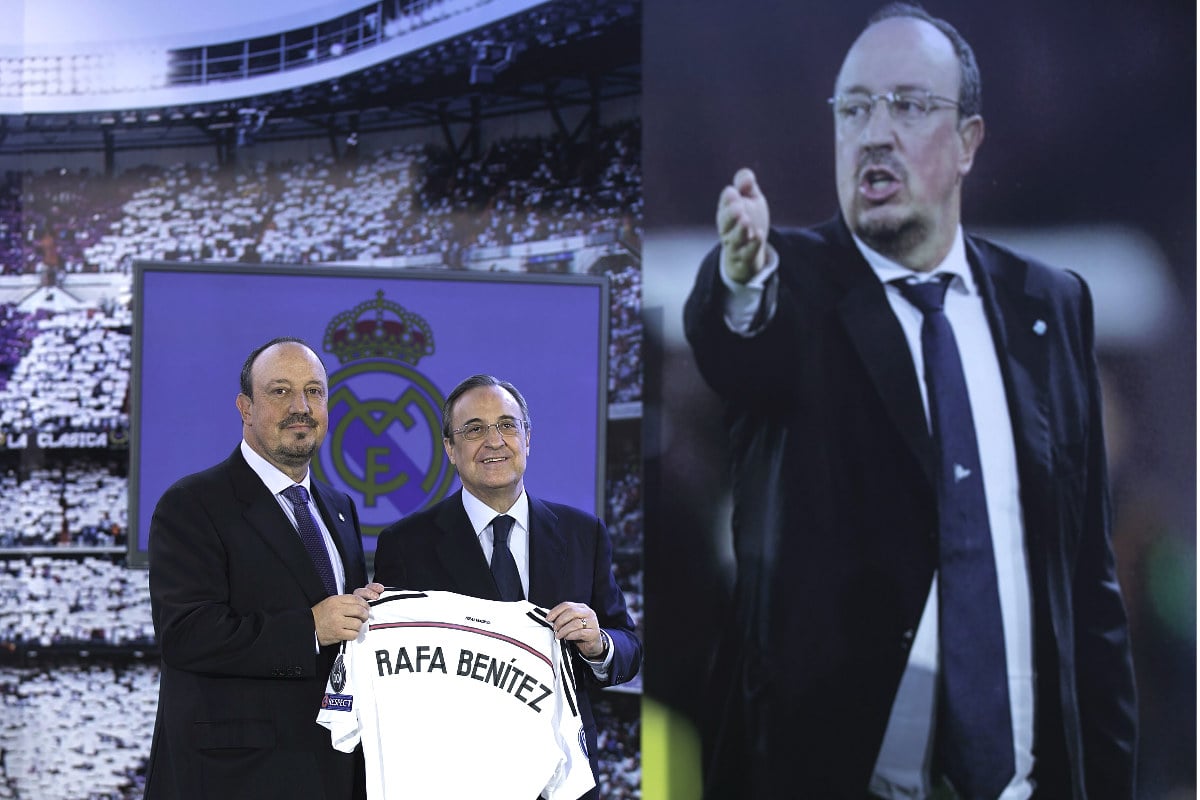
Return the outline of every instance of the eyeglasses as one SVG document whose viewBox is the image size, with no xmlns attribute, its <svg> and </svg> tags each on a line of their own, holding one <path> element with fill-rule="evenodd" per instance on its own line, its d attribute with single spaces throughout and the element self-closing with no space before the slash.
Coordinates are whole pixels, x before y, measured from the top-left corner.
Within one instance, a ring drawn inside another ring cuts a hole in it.
<svg viewBox="0 0 1200 800">
<path fill-rule="evenodd" d="M 461 435 L 464 440 L 471 441 L 483 438 L 490 428 L 494 428 L 502 436 L 511 438 L 520 436 L 527 425 L 526 420 L 512 419 L 505 419 L 493 424 L 487 425 L 477 422 L 468 423 L 457 430 L 452 430 L 451 435 Z"/>
<path fill-rule="evenodd" d="M 838 124 L 848 128 L 857 129 L 866 125 L 878 100 L 885 100 L 891 119 L 911 127 L 922 122 L 934 111 L 955 109 L 961 112 L 961 105 L 953 99 L 935 95 L 930 92 L 906 90 L 875 94 L 856 92 L 836 95 L 826 100 L 833 109 Z"/>
</svg>

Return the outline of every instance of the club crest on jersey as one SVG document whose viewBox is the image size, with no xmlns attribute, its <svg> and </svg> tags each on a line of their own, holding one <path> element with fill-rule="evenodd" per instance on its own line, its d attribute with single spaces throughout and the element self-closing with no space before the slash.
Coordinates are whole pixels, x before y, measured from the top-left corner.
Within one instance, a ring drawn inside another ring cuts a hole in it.
<svg viewBox="0 0 1200 800">
<path fill-rule="evenodd" d="M 325 693 L 321 702 L 321 710 L 346 711 L 352 711 L 353 701 L 353 696 L 333 693 Z"/>
<path fill-rule="evenodd" d="M 346 671 L 342 654 L 339 653 L 336 658 L 331 670 L 329 678 L 329 682 L 331 687 L 335 693 L 340 693 L 345 686 L 346 678 Z"/>
<path fill-rule="evenodd" d="M 358 505 L 362 534 L 376 537 L 387 524 L 445 498 L 455 475 L 443 448 L 440 416 L 444 397 L 435 384 L 415 368 L 421 359 L 434 353 L 433 332 L 427 320 L 385 297 L 381 288 L 374 297 L 336 315 L 328 324 L 323 339 L 324 350 L 334 355 L 342 366 L 329 374 L 329 442 L 313 461 L 314 475 L 349 494 Z"/>
</svg>

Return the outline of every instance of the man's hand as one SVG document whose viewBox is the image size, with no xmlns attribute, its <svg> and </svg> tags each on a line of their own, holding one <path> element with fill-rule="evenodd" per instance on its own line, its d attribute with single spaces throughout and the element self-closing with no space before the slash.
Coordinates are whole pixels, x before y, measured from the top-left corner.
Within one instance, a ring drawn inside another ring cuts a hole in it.
<svg viewBox="0 0 1200 800">
<path fill-rule="evenodd" d="M 719 199 L 716 221 L 722 249 L 722 262 L 729 277 L 739 283 L 745 283 L 760 271 L 766 263 L 769 214 L 767 202 L 756 181 L 754 173 L 749 168 L 741 168 L 735 175 L 731 185 L 724 188 Z"/>
<path fill-rule="evenodd" d="M 598 660 L 604 651 L 604 645 L 597 616 L 589 606 L 581 603 L 563 602 L 548 611 L 547 620 L 553 624 L 556 638 L 573 642 L 584 657 L 593 660 Z"/>
<path fill-rule="evenodd" d="M 355 589 L 353 593 L 356 596 L 368 601 L 373 601 L 378 599 L 385 590 L 385 586 L 376 582 L 372 582 L 363 587 Z"/>
<path fill-rule="evenodd" d="M 356 639 L 363 623 L 368 619 L 369 607 L 366 599 L 352 594 L 329 596 L 312 608 L 318 644 L 324 646 L 341 641 L 350 641 Z"/>
</svg>

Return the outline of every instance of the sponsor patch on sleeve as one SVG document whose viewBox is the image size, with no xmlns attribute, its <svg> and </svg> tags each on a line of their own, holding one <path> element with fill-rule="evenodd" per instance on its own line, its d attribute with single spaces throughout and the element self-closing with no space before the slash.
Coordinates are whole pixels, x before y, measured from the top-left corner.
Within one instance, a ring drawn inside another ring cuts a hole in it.
<svg viewBox="0 0 1200 800">
<path fill-rule="evenodd" d="M 326 693 L 323 697 L 321 703 L 321 708 L 337 711 L 352 711 L 353 696 L 340 694 Z"/>
</svg>

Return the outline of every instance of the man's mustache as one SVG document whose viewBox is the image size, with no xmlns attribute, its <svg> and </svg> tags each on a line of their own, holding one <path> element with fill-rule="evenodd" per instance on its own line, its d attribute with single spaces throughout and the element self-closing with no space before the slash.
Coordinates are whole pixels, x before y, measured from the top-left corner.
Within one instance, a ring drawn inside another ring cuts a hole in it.
<svg viewBox="0 0 1200 800">
<path fill-rule="evenodd" d="M 278 426 L 281 430 L 293 425 L 302 424 L 312 428 L 317 427 L 317 422 L 311 416 L 304 414 L 293 414 L 284 419 Z"/>
</svg>

